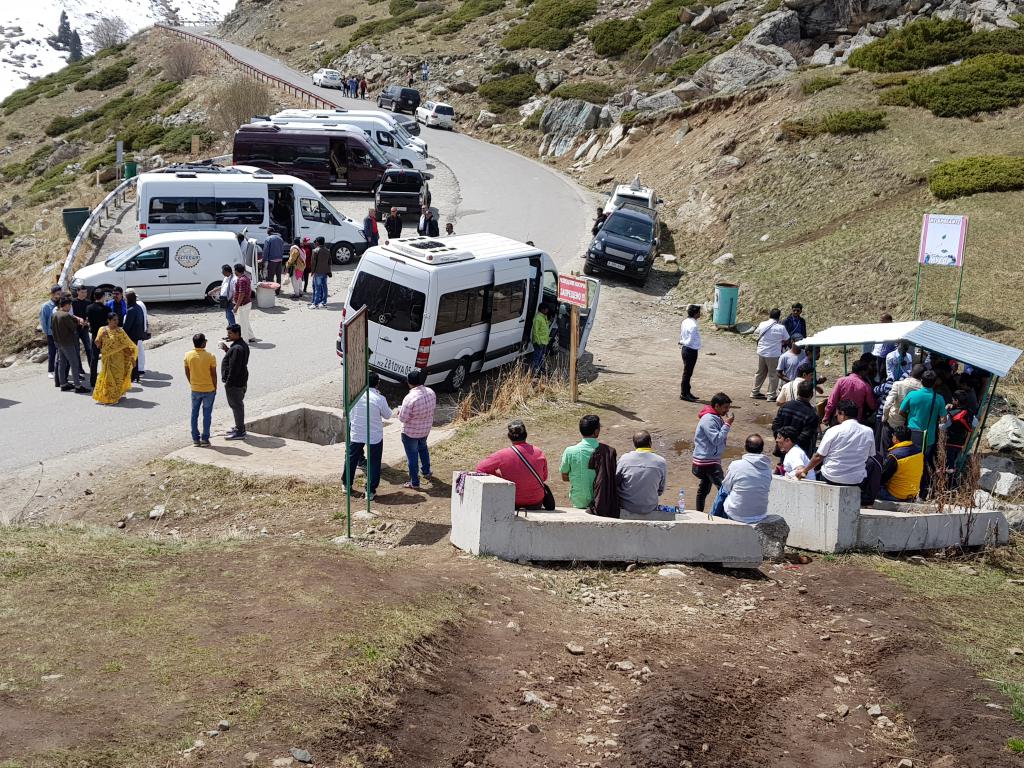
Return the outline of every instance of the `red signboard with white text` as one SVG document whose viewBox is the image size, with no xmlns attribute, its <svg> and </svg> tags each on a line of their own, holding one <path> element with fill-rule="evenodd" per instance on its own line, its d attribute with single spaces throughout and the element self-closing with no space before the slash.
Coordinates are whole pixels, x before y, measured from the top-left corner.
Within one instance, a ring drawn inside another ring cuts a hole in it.
<svg viewBox="0 0 1024 768">
<path fill-rule="evenodd" d="M 584 308 L 588 306 L 588 281 L 584 279 L 563 275 L 559 275 L 558 286 L 558 302 L 565 303 Z"/>
</svg>

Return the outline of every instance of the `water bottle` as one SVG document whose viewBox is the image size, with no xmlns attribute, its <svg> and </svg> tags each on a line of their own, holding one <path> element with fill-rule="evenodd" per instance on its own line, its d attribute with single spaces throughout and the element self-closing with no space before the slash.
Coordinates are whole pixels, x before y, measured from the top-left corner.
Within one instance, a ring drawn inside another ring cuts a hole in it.
<svg viewBox="0 0 1024 768">
<path fill-rule="evenodd" d="M 685 505 L 685 489 L 680 489 L 679 491 L 676 512 L 680 514 L 684 513 L 686 508 Z"/>
</svg>

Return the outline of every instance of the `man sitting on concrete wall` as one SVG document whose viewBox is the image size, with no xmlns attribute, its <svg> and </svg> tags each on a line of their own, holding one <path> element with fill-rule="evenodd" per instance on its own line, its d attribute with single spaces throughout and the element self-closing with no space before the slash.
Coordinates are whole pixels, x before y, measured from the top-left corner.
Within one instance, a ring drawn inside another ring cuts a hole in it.
<svg viewBox="0 0 1024 768">
<path fill-rule="evenodd" d="M 667 481 L 667 463 L 665 459 L 652 451 L 652 436 L 645 430 L 634 433 L 633 440 L 635 450 L 625 454 L 617 460 L 616 478 L 621 510 L 631 516 L 646 516 L 655 512 Z"/>
<path fill-rule="evenodd" d="M 739 522 L 754 524 L 766 519 L 773 472 L 771 458 L 764 454 L 764 441 L 760 435 L 754 434 L 747 437 L 744 444 L 745 455 L 731 463 L 725 476 L 719 496 L 716 500 L 714 514 Z"/>
</svg>

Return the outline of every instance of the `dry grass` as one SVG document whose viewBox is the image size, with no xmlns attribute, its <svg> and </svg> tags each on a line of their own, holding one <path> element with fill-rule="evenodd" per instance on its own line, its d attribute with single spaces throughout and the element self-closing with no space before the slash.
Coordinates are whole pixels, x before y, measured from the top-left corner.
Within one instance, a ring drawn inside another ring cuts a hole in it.
<svg viewBox="0 0 1024 768">
<path fill-rule="evenodd" d="M 481 377 L 472 386 L 470 390 L 458 403 L 454 421 L 462 424 L 471 420 L 488 421 L 515 415 L 521 418 L 534 415 L 537 407 L 563 398 L 567 395 L 568 383 L 557 376 L 545 376 L 534 380 L 527 365 L 513 364 L 502 369 L 494 376 Z"/>
<path fill-rule="evenodd" d="M 167 51 L 164 58 L 164 72 L 167 78 L 175 82 L 182 82 L 199 73 L 202 69 L 206 54 L 195 44 L 183 40 L 173 44 Z"/>
</svg>

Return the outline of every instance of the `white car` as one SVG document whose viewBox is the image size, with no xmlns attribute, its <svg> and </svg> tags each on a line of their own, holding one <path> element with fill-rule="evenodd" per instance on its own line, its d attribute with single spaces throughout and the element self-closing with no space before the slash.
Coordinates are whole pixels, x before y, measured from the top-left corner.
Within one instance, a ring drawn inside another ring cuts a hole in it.
<svg viewBox="0 0 1024 768">
<path fill-rule="evenodd" d="M 613 191 L 609 193 L 609 197 L 603 209 L 605 214 L 610 214 L 625 204 L 633 204 L 653 209 L 663 201 L 658 197 L 653 189 L 642 185 L 637 177 L 631 184 L 621 184 L 616 186 Z"/>
<path fill-rule="evenodd" d="M 450 130 L 454 129 L 455 112 L 451 106 L 445 103 L 439 102 L 428 101 L 419 106 L 415 111 L 415 117 L 417 121 L 429 126 L 444 128 Z"/>
<path fill-rule="evenodd" d="M 339 89 L 343 88 L 343 79 L 341 73 L 336 70 L 323 68 L 318 70 L 313 74 L 312 79 L 313 85 L 326 88 L 335 88 Z"/>
</svg>

